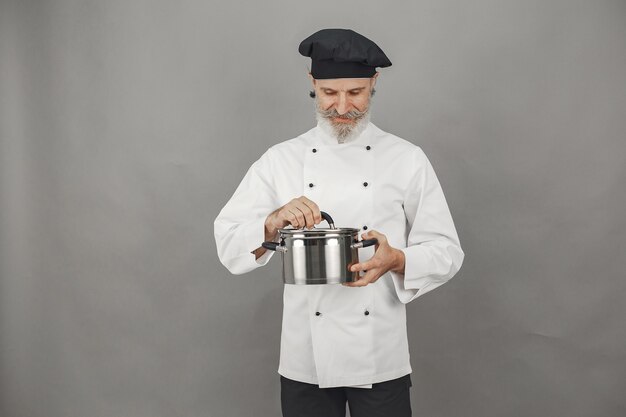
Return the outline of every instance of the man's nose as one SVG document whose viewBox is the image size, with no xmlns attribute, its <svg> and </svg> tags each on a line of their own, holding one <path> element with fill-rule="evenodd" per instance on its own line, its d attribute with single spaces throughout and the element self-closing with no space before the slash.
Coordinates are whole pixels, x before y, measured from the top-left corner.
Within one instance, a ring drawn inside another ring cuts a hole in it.
<svg viewBox="0 0 626 417">
<path fill-rule="evenodd" d="M 336 107 L 337 112 L 341 115 L 342 115 L 348 112 L 350 108 L 350 105 L 346 96 L 347 95 L 340 94 L 339 95 Z"/>
</svg>

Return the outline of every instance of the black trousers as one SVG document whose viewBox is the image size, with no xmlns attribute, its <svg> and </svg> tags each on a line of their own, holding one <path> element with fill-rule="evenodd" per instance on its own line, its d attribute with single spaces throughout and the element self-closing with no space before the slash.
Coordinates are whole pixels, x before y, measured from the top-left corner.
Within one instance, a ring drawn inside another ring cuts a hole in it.
<svg viewBox="0 0 626 417">
<path fill-rule="evenodd" d="M 409 389 L 411 385 L 410 374 L 397 379 L 374 384 L 371 389 L 343 387 L 331 388 L 320 388 L 316 385 L 293 381 L 280 375 L 281 387 L 281 401 L 283 417 L 345 417 L 347 401 L 351 417 L 411 417 L 411 410 Z"/>
</svg>

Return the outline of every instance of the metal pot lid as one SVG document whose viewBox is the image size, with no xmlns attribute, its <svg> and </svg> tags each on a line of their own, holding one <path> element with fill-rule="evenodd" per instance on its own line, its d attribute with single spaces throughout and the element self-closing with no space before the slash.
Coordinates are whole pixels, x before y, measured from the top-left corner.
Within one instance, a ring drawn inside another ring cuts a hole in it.
<svg viewBox="0 0 626 417">
<path fill-rule="evenodd" d="M 350 228 L 336 228 L 333 219 L 328 213 L 321 211 L 322 218 L 329 224 L 330 228 L 326 228 L 300 229 L 288 228 L 278 229 L 282 237 L 287 236 L 295 238 L 316 238 L 339 237 L 351 236 L 358 233 L 360 229 Z"/>
<path fill-rule="evenodd" d="M 291 228 L 287 229 L 279 229 L 280 235 L 286 235 L 290 237 L 306 238 L 307 237 L 318 237 L 316 238 L 325 237 L 352 236 L 352 235 L 359 232 L 359 229 L 351 228 L 324 228 L 302 229 L 296 229 Z"/>
</svg>

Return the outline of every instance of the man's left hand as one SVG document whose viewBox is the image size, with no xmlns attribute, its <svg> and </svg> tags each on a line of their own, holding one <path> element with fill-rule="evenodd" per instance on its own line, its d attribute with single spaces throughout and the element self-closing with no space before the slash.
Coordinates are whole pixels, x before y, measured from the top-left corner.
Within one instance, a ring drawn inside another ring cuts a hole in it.
<svg viewBox="0 0 626 417">
<path fill-rule="evenodd" d="M 375 247 L 375 253 L 373 257 L 367 261 L 361 263 L 355 264 L 350 267 L 350 271 L 354 272 L 359 271 L 367 272 L 355 282 L 345 283 L 342 285 L 353 287 L 361 287 L 377 281 L 383 275 L 389 271 L 397 272 L 403 274 L 405 265 L 405 259 L 404 252 L 390 246 L 387 240 L 386 236 L 374 230 L 362 234 L 362 239 L 369 239 L 376 238 L 378 242 Z"/>
</svg>

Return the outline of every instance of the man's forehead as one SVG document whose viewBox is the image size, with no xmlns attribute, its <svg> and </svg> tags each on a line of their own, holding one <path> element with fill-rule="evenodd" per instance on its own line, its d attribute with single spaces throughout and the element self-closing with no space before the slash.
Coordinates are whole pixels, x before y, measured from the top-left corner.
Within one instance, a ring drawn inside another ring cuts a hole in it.
<svg viewBox="0 0 626 417">
<path fill-rule="evenodd" d="M 370 78 L 340 78 L 336 79 L 320 79 L 316 80 L 316 83 L 319 88 L 327 88 L 340 91 L 344 91 L 361 88 L 368 87 L 370 84 Z"/>
</svg>

